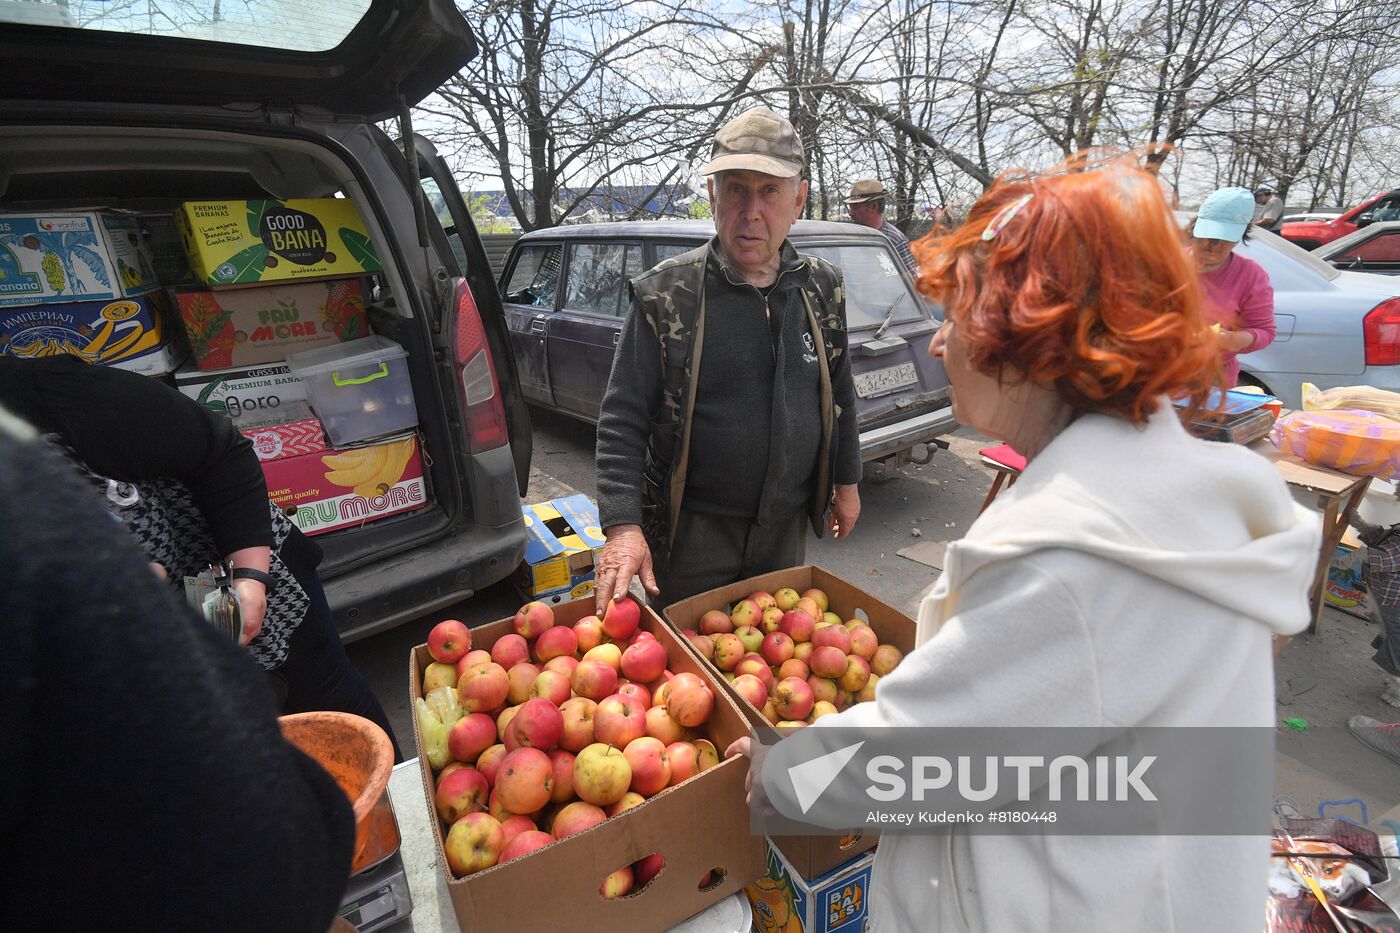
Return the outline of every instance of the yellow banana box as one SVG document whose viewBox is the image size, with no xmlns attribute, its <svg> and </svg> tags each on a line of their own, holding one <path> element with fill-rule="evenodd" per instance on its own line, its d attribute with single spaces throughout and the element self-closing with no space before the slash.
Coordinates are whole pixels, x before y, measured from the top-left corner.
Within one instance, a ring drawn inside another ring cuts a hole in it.
<svg viewBox="0 0 1400 933">
<path fill-rule="evenodd" d="M 309 536 L 358 526 L 391 515 L 412 511 L 427 506 L 428 498 L 417 434 L 408 434 L 368 446 L 337 450 L 325 450 L 261 462 L 271 499 Z"/>
<path fill-rule="evenodd" d="M 318 198 L 314 199 L 185 202 L 175 218 L 195 277 L 210 287 L 237 287 L 277 281 L 347 277 L 380 270 L 382 265 L 355 203 L 345 198 Z"/>
<path fill-rule="evenodd" d="M 35 358 L 67 354 L 77 356 L 90 363 L 128 369 L 145 375 L 158 376 L 174 371 L 184 357 L 180 349 L 171 345 L 164 323 L 165 302 L 163 292 L 131 298 L 0 308 L 0 355 Z"/>
<path fill-rule="evenodd" d="M 803 878 L 782 855 L 769 839 L 767 843 L 768 874 L 743 888 L 753 908 L 753 930 L 757 933 L 860 933 L 869 917 L 870 885 L 874 855 L 868 851 L 811 882 Z"/>
</svg>

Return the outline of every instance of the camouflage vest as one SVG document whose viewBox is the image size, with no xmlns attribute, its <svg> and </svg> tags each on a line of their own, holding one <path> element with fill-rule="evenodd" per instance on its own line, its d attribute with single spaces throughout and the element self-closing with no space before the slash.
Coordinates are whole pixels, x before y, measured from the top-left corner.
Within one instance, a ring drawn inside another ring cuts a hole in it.
<svg viewBox="0 0 1400 933">
<path fill-rule="evenodd" d="M 689 458 L 690 428 L 697 374 L 703 356 L 705 285 L 710 244 L 666 260 L 628 283 L 633 305 L 657 338 L 662 363 L 663 379 L 662 403 L 646 447 L 643 474 L 643 529 L 656 557 L 668 553 L 680 515 Z M 819 336 L 824 352 L 819 355 L 823 433 L 810 517 L 817 536 L 824 535 L 834 473 L 836 420 L 840 412 L 834 402 L 830 376 L 846 346 L 843 283 L 839 268 L 815 256 L 803 256 L 810 279 L 801 292 L 812 334 Z"/>
</svg>

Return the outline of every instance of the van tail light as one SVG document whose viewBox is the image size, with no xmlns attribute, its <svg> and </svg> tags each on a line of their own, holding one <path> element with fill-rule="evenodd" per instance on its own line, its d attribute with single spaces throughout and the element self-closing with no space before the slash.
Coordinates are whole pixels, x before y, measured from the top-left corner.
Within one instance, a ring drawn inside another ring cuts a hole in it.
<svg viewBox="0 0 1400 933">
<path fill-rule="evenodd" d="M 459 278 L 455 293 L 457 310 L 454 349 L 454 361 L 459 374 L 457 389 L 463 412 L 469 453 L 476 454 L 505 445 L 509 439 L 506 418 L 496 373 L 479 310 L 466 280 Z"/>
<path fill-rule="evenodd" d="M 1367 366 L 1394 365 L 1400 364 L 1400 298 L 1391 298 L 1379 304 L 1368 313 L 1363 320 L 1363 327 L 1365 350 L 1365 362 Z"/>
</svg>

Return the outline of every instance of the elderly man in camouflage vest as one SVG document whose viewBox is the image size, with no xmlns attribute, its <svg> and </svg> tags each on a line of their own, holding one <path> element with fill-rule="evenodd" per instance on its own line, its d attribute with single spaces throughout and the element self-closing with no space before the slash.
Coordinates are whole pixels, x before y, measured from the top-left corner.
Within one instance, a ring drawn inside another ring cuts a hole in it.
<svg viewBox="0 0 1400 933">
<path fill-rule="evenodd" d="M 736 117 L 718 132 L 704 168 L 717 235 L 704 246 L 663 262 L 630 282 L 631 310 L 620 337 L 597 428 L 599 514 L 608 540 L 597 563 L 597 610 L 625 593 L 634 575 L 665 604 L 744 578 L 804 562 L 807 520 L 819 536 L 829 529 L 839 540 L 850 533 L 858 518 L 861 463 L 840 270 L 819 258 L 799 254 L 786 238 L 807 199 L 803 148 L 790 121 L 761 106 Z"/>
</svg>

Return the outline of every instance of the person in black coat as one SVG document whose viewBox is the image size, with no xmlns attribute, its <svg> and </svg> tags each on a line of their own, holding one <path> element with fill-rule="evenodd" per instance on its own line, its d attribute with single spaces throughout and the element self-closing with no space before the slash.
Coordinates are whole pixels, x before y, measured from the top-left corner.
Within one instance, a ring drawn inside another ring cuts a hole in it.
<svg viewBox="0 0 1400 933">
<path fill-rule="evenodd" d="M 70 464 L 28 426 L 0 408 L 0 563 L 7 577 L 0 593 L 0 804 L 8 866 L 0 875 L 0 928 L 18 930 L 210 930 L 324 933 L 335 915 L 351 867 L 354 819 L 346 796 L 320 766 L 282 739 L 268 683 L 247 655 L 200 618 L 156 576 L 139 548 L 75 475 Z"/>
<path fill-rule="evenodd" d="M 65 455 L 71 471 L 86 478 L 94 493 L 127 528 L 152 561 L 164 567 L 173 588 L 183 592 L 183 579 L 219 559 L 231 562 L 244 622 L 241 642 L 270 675 L 285 712 L 336 710 L 364 716 L 382 727 L 394 742 L 394 733 L 384 709 L 346 655 L 316 571 L 322 551 L 269 502 L 264 477 L 252 445 L 225 415 L 211 411 L 155 379 L 62 355 L 32 360 L 0 356 L 0 403 L 31 424 Z M 395 740 L 396 761 L 403 758 Z"/>
</svg>

